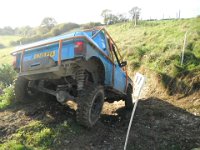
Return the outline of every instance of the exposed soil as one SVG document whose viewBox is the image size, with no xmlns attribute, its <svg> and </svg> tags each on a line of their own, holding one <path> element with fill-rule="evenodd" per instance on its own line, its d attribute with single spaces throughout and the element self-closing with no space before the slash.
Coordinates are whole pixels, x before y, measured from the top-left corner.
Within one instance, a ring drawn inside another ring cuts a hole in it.
<svg viewBox="0 0 200 150">
<path fill-rule="evenodd" d="M 163 100 L 153 97 L 147 99 L 143 99 L 139 101 L 135 116 L 131 130 L 128 145 L 128 149 L 144 150 L 149 149 L 149 150 L 160 149 L 188 150 L 194 148 L 200 147 L 200 117 L 187 112 L 182 109 L 178 108 Z M 97 124 L 91 129 L 87 129 L 80 127 L 81 129 L 79 134 L 73 134 L 70 136 L 64 136 L 60 138 L 61 140 L 58 144 L 55 140 L 55 145 L 48 149 L 64 149 L 68 150 L 74 149 L 93 150 L 119 150 L 123 149 L 127 129 L 131 112 L 124 109 L 124 102 L 121 101 L 110 104 L 105 102 L 101 117 Z M 66 106 L 61 105 L 55 101 L 43 101 L 37 100 L 37 101 L 25 104 L 19 104 L 0 111 L 0 143 L 2 143 L 12 135 L 16 130 L 34 120 L 39 120 L 47 124 L 53 128 L 58 124 L 67 121 L 70 125 L 76 124 L 75 117 L 76 119 L 75 111 Z"/>
</svg>

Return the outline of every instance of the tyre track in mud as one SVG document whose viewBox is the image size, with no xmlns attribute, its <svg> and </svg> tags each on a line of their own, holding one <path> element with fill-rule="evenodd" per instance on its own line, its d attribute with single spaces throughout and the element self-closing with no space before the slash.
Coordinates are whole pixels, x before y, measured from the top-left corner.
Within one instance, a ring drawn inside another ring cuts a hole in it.
<svg viewBox="0 0 200 150">
<path fill-rule="evenodd" d="M 194 115 L 172 105 L 167 102 L 157 98 L 151 97 L 153 98 L 144 99 L 139 102 L 131 130 L 128 146 L 128 149 L 180 149 L 182 150 L 191 149 L 196 147 L 200 147 L 200 117 Z M 121 101 L 110 104 L 105 102 L 101 117 L 97 124 L 91 129 L 86 129 L 80 126 L 79 128 L 80 132 L 79 134 L 74 134 L 70 137 L 60 138 L 61 140 L 59 144 L 55 142 L 53 146 L 48 149 L 57 149 L 58 147 L 62 149 L 82 149 L 89 150 L 87 149 L 102 150 L 117 150 L 123 149 L 123 146 L 131 112 L 124 109 L 124 102 Z M 72 126 L 76 124 L 76 114 L 75 110 L 69 108 L 69 107 L 61 105 L 55 101 L 45 101 L 37 100 L 37 101 L 25 104 L 20 104 L 0 111 L 0 131 L 1 143 L 9 139 L 12 134 L 16 132 L 16 130 L 34 120 L 38 120 L 54 128 L 60 123 L 67 121 Z"/>
</svg>

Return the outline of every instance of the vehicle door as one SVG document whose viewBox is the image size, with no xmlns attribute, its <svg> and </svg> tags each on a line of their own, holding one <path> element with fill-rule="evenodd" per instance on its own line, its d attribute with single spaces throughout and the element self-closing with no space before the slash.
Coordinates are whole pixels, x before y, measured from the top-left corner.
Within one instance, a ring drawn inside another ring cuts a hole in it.
<svg viewBox="0 0 200 150">
<path fill-rule="evenodd" d="M 113 45 L 115 44 L 111 44 L 111 50 L 113 55 L 114 67 L 114 72 L 113 70 L 114 76 L 114 89 L 118 90 L 119 91 L 124 93 L 126 91 L 127 77 L 126 71 L 124 66 L 121 65 L 122 61 L 119 55 L 115 46 Z"/>
</svg>

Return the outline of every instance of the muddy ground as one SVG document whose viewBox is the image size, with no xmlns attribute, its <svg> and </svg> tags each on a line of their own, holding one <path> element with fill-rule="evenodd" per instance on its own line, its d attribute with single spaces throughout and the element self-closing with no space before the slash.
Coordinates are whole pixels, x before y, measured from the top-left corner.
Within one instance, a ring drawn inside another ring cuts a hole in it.
<svg viewBox="0 0 200 150">
<path fill-rule="evenodd" d="M 59 138 L 59 142 L 55 141 L 48 149 L 64 149 L 69 150 L 73 149 L 90 150 L 122 150 L 124 143 L 127 129 L 131 112 L 124 109 L 124 102 L 121 101 L 110 104 L 105 102 L 101 117 L 97 124 L 91 129 L 86 129 L 76 124 L 76 118 L 75 111 L 69 107 L 61 105 L 55 101 L 47 101 L 37 100 L 37 101 L 25 104 L 19 104 L 0 111 L 0 142 L 2 143 L 10 138 L 12 134 L 16 132 L 16 130 L 34 120 L 38 120 L 48 125 L 49 127 L 54 128 L 60 123 L 66 122 L 70 124 L 70 126 L 77 126 L 72 130 L 79 130 L 79 131 L 69 136 L 64 135 L 65 131 L 63 131 L 63 135 Z M 176 107 L 167 102 L 152 96 L 151 98 L 140 100 L 136 112 L 130 134 L 128 145 L 128 149 L 140 150 L 156 150 L 160 149 L 179 150 L 191 150 L 189 149 L 200 147 L 200 117 L 187 112 L 184 110 Z"/>
</svg>

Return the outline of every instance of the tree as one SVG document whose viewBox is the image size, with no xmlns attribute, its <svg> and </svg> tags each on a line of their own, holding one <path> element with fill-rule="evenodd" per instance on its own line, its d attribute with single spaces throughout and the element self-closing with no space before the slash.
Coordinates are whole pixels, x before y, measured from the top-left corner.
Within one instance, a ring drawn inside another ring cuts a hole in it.
<svg viewBox="0 0 200 150">
<path fill-rule="evenodd" d="M 57 23 L 55 19 L 51 17 L 47 17 L 43 19 L 41 23 L 40 27 L 44 27 L 48 29 L 49 30 L 51 30 Z"/>
<path fill-rule="evenodd" d="M 134 20 L 135 25 L 135 27 L 140 16 L 140 11 L 142 10 L 138 7 L 133 7 L 129 12 L 131 16 L 132 20 Z"/>
<path fill-rule="evenodd" d="M 118 15 L 113 14 L 109 14 L 108 18 L 107 19 L 107 24 L 113 24 L 117 23 L 122 22 L 119 17 Z"/>
<path fill-rule="evenodd" d="M 101 26 L 103 25 L 99 22 L 91 22 L 81 25 L 84 29 L 88 29 L 93 28 L 97 26 Z"/>
<path fill-rule="evenodd" d="M 118 18 L 119 22 L 124 22 L 128 21 L 127 17 L 123 14 L 118 14 Z"/>
<path fill-rule="evenodd" d="M 29 26 L 25 26 L 21 27 L 19 28 L 20 27 L 16 28 L 15 29 L 15 34 L 20 35 L 25 37 L 29 37 L 35 35 L 35 32 L 33 28 Z"/>
<path fill-rule="evenodd" d="M 69 32 L 67 31 L 71 30 L 75 28 L 79 28 L 81 26 L 75 23 L 71 23 L 69 22 L 70 23 L 66 23 L 60 24 L 58 25 L 60 32 L 62 33 Z"/>
<path fill-rule="evenodd" d="M 56 36 L 60 34 L 60 30 L 58 28 L 54 28 L 51 30 L 51 34 L 54 36 Z"/>
<path fill-rule="evenodd" d="M 101 15 L 104 19 L 104 23 L 107 24 L 109 20 L 111 14 L 111 10 L 107 9 L 106 9 L 102 11 Z"/>
<path fill-rule="evenodd" d="M 0 35 L 13 35 L 14 34 L 14 30 L 9 26 L 4 27 L 2 30 L 0 27 Z"/>
</svg>

